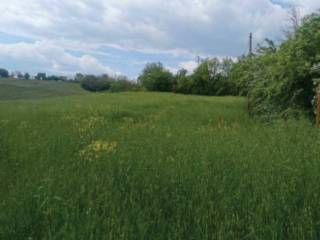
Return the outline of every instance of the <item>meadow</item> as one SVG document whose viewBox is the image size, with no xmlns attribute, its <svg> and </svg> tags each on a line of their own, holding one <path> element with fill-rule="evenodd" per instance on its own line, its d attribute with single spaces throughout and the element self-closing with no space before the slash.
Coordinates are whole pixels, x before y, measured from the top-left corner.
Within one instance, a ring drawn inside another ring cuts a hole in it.
<svg viewBox="0 0 320 240">
<path fill-rule="evenodd" d="M 307 120 L 291 120 L 266 123 L 250 118 L 246 112 L 246 99 L 237 97 L 213 97 L 191 96 L 167 93 L 139 93 L 89 94 L 59 97 L 42 98 L 42 93 L 32 99 L 32 95 L 25 96 L 27 100 L 11 100 L 2 96 L 0 103 L 0 239 L 201 239 L 320 239 L 320 233 L 320 131 Z"/>
<path fill-rule="evenodd" d="M 0 100 L 15 100 L 22 99 L 20 100 L 33 99 L 37 99 L 53 97 L 85 94 L 88 93 L 82 89 L 79 84 L 62 82 L 50 81 L 26 80 L 28 81 L 9 78 L 8 79 L 4 78 L 0 78 Z"/>
</svg>

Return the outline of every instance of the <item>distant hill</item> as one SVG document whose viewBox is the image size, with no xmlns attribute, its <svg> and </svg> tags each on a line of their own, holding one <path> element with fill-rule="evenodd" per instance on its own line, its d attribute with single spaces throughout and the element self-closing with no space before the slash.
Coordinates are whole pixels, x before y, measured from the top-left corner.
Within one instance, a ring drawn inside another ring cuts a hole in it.
<svg viewBox="0 0 320 240">
<path fill-rule="evenodd" d="M 10 100 L 29 99 L 33 99 L 72 95 L 86 94 L 87 92 L 81 88 L 80 84 L 72 83 L 61 82 L 51 81 L 27 80 L 8 79 L 0 78 L 0 100 Z"/>
</svg>

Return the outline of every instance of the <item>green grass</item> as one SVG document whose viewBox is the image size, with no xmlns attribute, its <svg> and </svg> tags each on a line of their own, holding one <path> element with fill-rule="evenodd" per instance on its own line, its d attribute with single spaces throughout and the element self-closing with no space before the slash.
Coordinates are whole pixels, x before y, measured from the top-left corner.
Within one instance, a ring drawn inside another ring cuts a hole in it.
<svg viewBox="0 0 320 240">
<path fill-rule="evenodd" d="M 218 98 L 152 93 L 123 93 L 119 94 L 95 94 L 38 100 L 0 102 L 0 239 L 198 239 L 320 239 L 320 131 L 307 121 L 292 121 L 263 124 L 250 119 L 245 112 L 245 99 L 233 97 Z"/>
<path fill-rule="evenodd" d="M 73 95 L 86 94 L 87 92 L 81 88 L 79 84 L 75 83 L 71 83 L 51 81 L 26 80 L 10 79 L 12 78 L 6 79 L 0 78 L 0 100 L 6 100 L 29 99 L 36 99 L 52 97 Z"/>
</svg>

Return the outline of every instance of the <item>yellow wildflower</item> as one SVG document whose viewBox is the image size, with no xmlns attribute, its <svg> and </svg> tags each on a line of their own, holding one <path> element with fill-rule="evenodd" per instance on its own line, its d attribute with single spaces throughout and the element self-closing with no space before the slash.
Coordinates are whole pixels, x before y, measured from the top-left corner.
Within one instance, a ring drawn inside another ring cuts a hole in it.
<svg viewBox="0 0 320 240">
<path fill-rule="evenodd" d="M 79 154 L 81 158 L 88 160 L 97 159 L 106 154 L 112 154 L 116 152 L 118 144 L 116 143 L 118 142 L 110 142 L 102 140 L 96 140 L 86 147 L 85 149 L 81 150 Z"/>
</svg>

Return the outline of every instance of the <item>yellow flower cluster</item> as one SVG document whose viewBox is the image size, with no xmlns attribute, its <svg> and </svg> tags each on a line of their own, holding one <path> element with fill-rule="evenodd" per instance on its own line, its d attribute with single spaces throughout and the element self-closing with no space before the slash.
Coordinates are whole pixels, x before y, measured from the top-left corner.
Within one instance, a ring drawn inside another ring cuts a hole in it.
<svg viewBox="0 0 320 240">
<path fill-rule="evenodd" d="M 82 120 L 80 123 L 78 128 L 80 135 L 86 134 L 89 131 L 95 128 L 99 125 L 103 123 L 103 118 L 99 117 L 90 117 L 92 118 Z"/>
<path fill-rule="evenodd" d="M 86 160 L 89 160 L 98 159 L 105 154 L 112 154 L 116 152 L 117 150 L 118 145 L 117 142 L 109 142 L 101 140 L 98 140 L 93 142 L 84 149 L 80 151 L 80 157 Z"/>
<path fill-rule="evenodd" d="M 90 145 L 95 152 L 99 152 L 103 151 L 108 152 L 110 153 L 115 151 L 117 146 L 117 143 L 115 142 L 108 142 L 100 140 L 96 141 Z"/>
<path fill-rule="evenodd" d="M 120 129 L 125 130 L 130 129 L 134 124 L 134 119 L 129 117 L 125 117 L 124 119 L 123 117 L 123 122 L 120 126 Z"/>
</svg>

